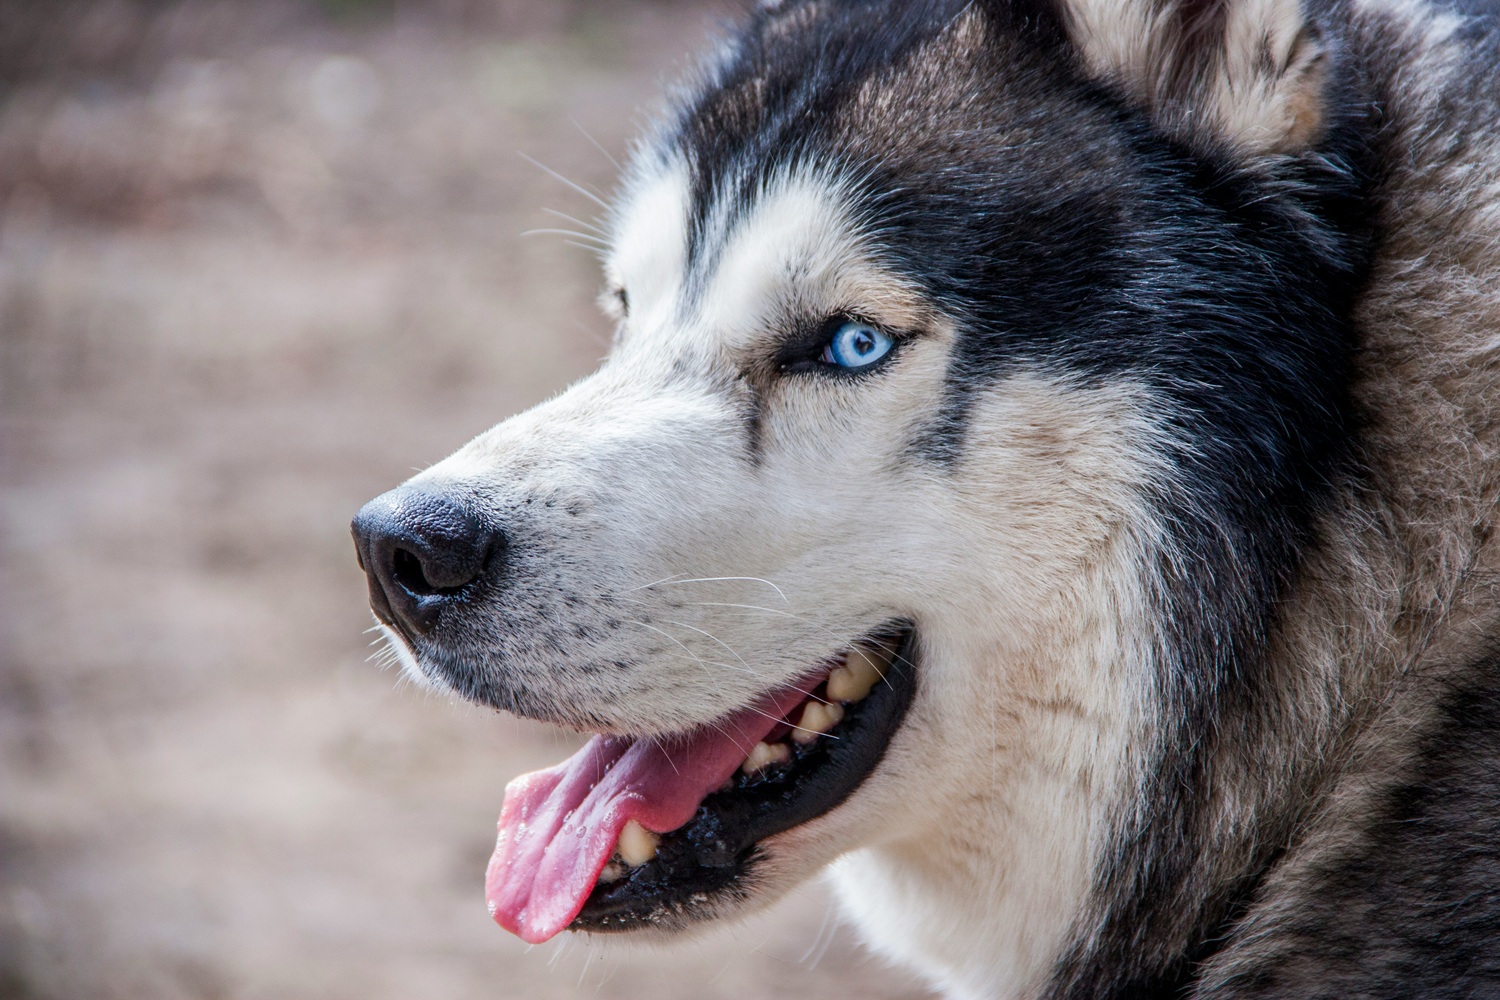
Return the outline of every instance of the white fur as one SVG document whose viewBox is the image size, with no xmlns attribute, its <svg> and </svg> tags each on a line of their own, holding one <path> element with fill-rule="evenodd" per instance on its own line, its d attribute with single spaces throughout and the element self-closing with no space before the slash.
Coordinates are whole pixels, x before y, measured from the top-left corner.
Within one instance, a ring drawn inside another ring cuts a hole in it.
<svg viewBox="0 0 1500 1000">
<path fill-rule="evenodd" d="M 1074 927 L 1108 828 L 1131 780 L 1130 743 L 1149 715 L 1149 637 L 1123 630 L 1120 623 L 1147 618 L 1136 570 L 1143 543 L 1133 489 L 1149 467 L 1137 450 L 1152 432 L 1128 386 L 1087 393 L 1046 381 L 1011 381 L 995 394 L 976 426 L 975 438 L 989 443 L 974 461 L 987 474 L 964 477 L 940 516 L 964 525 L 969 557 L 951 554 L 940 605 L 924 623 L 924 675 L 936 687 L 904 736 L 920 742 L 915 781 L 945 783 L 946 798 L 935 814 L 906 829 L 886 829 L 877 844 L 842 861 L 834 873 L 848 912 L 881 950 L 924 971 L 955 997 L 1025 996 L 1047 973 Z M 1015 458 L 1029 448 L 1064 459 L 1050 467 Z M 1029 548 L 1025 567 L 995 565 L 1018 559 L 1017 544 Z M 1062 438 L 1039 446 L 1033 435 Z"/>
<path fill-rule="evenodd" d="M 955 329 L 867 247 L 843 213 L 839 180 L 807 174 L 776 178 L 731 228 L 719 221 L 701 274 L 682 274 L 687 185 L 672 166 L 626 201 L 608 270 L 629 291 L 630 314 L 607 366 L 556 399 L 499 426 L 420 478 L 501 485 L 512 495 L 588 497 L 588 541 L 572 542 L 568 520 L 555 513 L 530 528 L 561 540 L 568 572 L 555 591 L 625 600 L 650 626 L 615 633 L 611 652 L 642 662 L 583 685 L 548 659 L 509 655 L 506 666 L 529 686 L 634 731 L 672 732 L 708 722 L 797 677 L 856 637 L 897 616 L 917 621 L 922 643 L 918 697 L 878 770 L 843 807 L 770 840 L 768 898 L 847 852 L 837 879 L 851 914 L 874 944 L 961 996 L 1023 996 L 1046 975 L 1080 915 L 1109 824 L 1130 797 L 1134 771 L 1127 749 L 1150 709 L 1149 635 L 1128 633 L 1120 623 L 1145 619 L 1141 550 L 1155 531 L 1139 494 L 1159 473 L 1147 458 L 1155 428 L 1145 393 L 1128 383 L 1088 389 L 1040 371 L 1005 379 L 976 408 L 960 468 L 941 473 L 906 454 L 939 402 Z M 764 440 L 758 469 L 747 462 L 744 419 L 722 387 L 772 353 L 792 323 L 846 311 L 915 335 L 888 372 L 858 384 L 809 377 L 782 379 L 763 389 Z M 533 591 L 548 613 L 589 621 L 599 600 L 573 609 Z"/>
<path fill-rule="evenodd" d="M 1088 936 L 1090 882 L 1144 775 L 1143 736 L 1158 730 L 1146 563 L 1164 547 L 1144 492 L 1168 482 L 1151 395 L 1124 378 L 1086 387 L 1052 371 L 1022 369 L 988 386 L 975 403 L 958 461 L 941 469 L 910 455 L 940 403 L 956 324 L 889 265 L 848 216 L 843 180 L 810 172 L 772 177 L 739 213 L 709 212 L 697 261 L 688 261 L 689 175 L 686 163 L 645 158 L 617 210 L 607 277 L 629 295 L 615 349 L 603 368 L 558 397 L 491 430 L 418 478 L 479 489 L 516 534 L 526 587 L 504 611 L 505 672 L 543 700 L 575 709 L 617 731 L 661 736 L 709 723 L 802 674 L 872 628 L 898 617 L 916 621 L 920 640 L 917 698 L 876 771 L 843 806 L 767 841 L 761 899 L 770 899 L 830 863 L 846 910 L 875 948 L 916 967 L 956 998 L 1020 998 L 1035 993 L 1066 946 Z M 1294 0 L 1230 0 L 1221 34 L 1189 49 L 1167 0 L 1067 0 L 1070 29 L 1087 66 L 1184 136 L 1256 156 L 1294 152 L 1318 131 L 1324 52 Z M 798 324 L 848 312 L 911 336 L 884 372 L 861 381 L 764 375 L 777 346 Z M 1441 448 L 1461 435 L 1422 427 L 1438 406 L 1400 401 L 1405 374 L 1364 388 L 1403 419 L 1391 422 L 1403 463 L 1433 455 L 1434 473 L 1410 481 L 1450 483 Z M 1355 658 L 1310 641 L 1287 711 L 1334 715 L 1335 685 L 1317 686 Z M 1374 606 L 1380 587 L 1330 574 L 1325 596 Z M 1408 342 L 1424 329 L 1418 321 L 1367 325 L 1398 342 L 1390 357 L 1426 357 Z M 1492 286 L 1473 278 L 1473 324 L 1493 347 Z M 1396 317 L 1424 310 L 1411 279 L 1390 281 Z M 1487 257 L 1447 268 L 1443 289 L 1494 270 Z M 1368 13 L 1411 14 L 1415 0 L 1355 0 Z M 1420 277 L 1433 241 L 1418 240 L 1400 266 Z M 753 464 L 745 416 L 755 396 L 763 424 Z M 1435 46 L 1456 21 L 1434 16 L 1421 27 Z M 1313 599 L 1307 621 L 1340 622 Z M 574 667 L 592 660 L 629 666 L 590 673 Z M 1436 205 L 1461 185 L 1433 181 Z M 1453 485 L 1432 494 L 1481 496 Z"/>
<path fill-rule="evenodd" d="M 421 478 L 501 485 L 508 497 L 585 498 L 584 532 L 561 513 L 530 510 L 525 529 L 555 540 L 564 568 L 547 589 L 527 593 L 540 621 L 562 617 L 597 627 L 622 606 L 640 621 L 583 644 L 560 632 L 552 643 L 634 666 L 585 679 L 558 668 L 556 656 L 508 650 L 506 668 L 532 691 L 578 707 L 621 731 L 668 733 L 707 723 L 794 679 L 856 637 L 897 616 L 917 622 L 921 643 L 919 695 L 878 769 L 842 807 L 767 841 L 766 899 L 831 862 L 845 908 L 871 943 L 957 997 L 1024 997 L 1038 988 L 1079 929 L 1107 835 L 1131 801 L 1141 763 L 1130 758 L 1135 735 L 1151 726 L 1153 636 L 1128 624 L 1150 620 L 1142 567 L 1158 533 L 1141 493 L 1163 475 L 1150 458 L 1157 433 L 1148 395 L 1126 381 L 1088 389 L 1042 371 L 1021 372 L 1000 382 L 975 406 L 959 466 L 942 472 L 912 461 L 907 448 L 935 414 L 956 329 L 859 236 L 838 177 L 786 173 L 764 184 L 744 212 L 709 214 L 693 271 L 687 259 L 689 171 L 678 159 L 634 176 L 617 213 L 607 279 L 629 296 L 615 350 L 603 369 L 563 395 L 490 431 Z M 1306 130 L 1305 88 L 1318 60 L 1293 0 L 1241 0 L 1229 13 L 1221 52 L 1177 91 L 1184 69 L 1160 8 L 1123 0 L 1072 0 L 1071 23 L 1089 65 L 1171 119 L 1256 153 L 1280 150 Z M 888 371 L 858 384 L 805 377 L 750 383 L 796 324 L 848 312 L 913 335 Z M 743 398 L 758 391 L 763 424 L 758 468 L 748 462 Z"/>
<path fill-rule="evenodd" d="M 654 316 L 652 309 L 671 309 L 679 297 L 687 249 L 687 215 L 684 209 L 690 189 L 686 165 L 675 160 L 671 165 L 638 184 L 638 193 L 616 211 L 614 247 L 605 268 L 608 281 L 614 288 L 628 289 L 633 313 L 649 325 L 668 321 L 669 316 Z"/>
</svg>

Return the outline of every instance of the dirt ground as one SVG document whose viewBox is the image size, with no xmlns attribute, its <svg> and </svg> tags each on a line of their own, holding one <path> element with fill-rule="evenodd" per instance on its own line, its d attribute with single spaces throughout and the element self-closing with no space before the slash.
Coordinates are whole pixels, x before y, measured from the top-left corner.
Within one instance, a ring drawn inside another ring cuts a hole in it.
<svg viewBox="0 0 1500 1000">
<path fill-rule="evenodd" d="M 825 889 L 811 885 L 769 913 L 665 951 L 576 940 L 529 949 L 488 922 L 480 887 L 504 783 L 517 772 L 560 759 L 574 738 L 423 694 L 367 661 L 369 616 L 346 525 L 361 502 L 590 369 L 605 346 L 591 253 L 540 229 L 577 227 L 543 209 L 588 220 L 598 207 L 528 157 L 592 190 L 607 190 L 640 108 L 711 29 L 715 8 L 676 2 L 276 0 L 193 2 L 0 0 L 0 997 L 172 1000 L 179 998 L 605 998 L 922 997 L 917 984 L 868 955 L 830 918 Z"/>
</svg>

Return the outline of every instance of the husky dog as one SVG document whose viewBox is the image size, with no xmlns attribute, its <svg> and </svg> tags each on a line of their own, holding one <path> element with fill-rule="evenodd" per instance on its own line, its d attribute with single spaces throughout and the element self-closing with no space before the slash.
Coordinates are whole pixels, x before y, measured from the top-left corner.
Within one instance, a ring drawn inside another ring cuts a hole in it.
<svg viewBox="0 0 1500 1000">
<path fill-rule="evenodd" d="M 765 904 L 829 864 L 846 910 L 872 944 L 956 997 L 1500 997 L 1500 453 L 1500 33 L 1488 10 L 1411 0 L 785 0 L 755 9 L 638 147 L 611 218 L 605 302 L 619 329 L 604 367 L 550 401 L 501 424 L 360 512 L 353 527 L 375 612 L 410 672 L 479 703 L 598 734 L 576 757 L 508 789 L 487 891 L 494 919 L 531 942 L 567 929 L 667 933 Z"/>
</svg>

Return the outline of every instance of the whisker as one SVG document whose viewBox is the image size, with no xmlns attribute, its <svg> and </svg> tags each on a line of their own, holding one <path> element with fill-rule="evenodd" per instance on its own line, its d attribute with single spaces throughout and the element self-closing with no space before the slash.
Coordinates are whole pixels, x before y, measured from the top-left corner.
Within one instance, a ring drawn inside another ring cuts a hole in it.
<svg viewBox="0 0 1500 1000">
<path fill-rule="evenodd" d="M 617 171 L 622 171 L 623 167 L 615 157 L 570 114 L 569 120 L 590 143 L 604 155 Z"/>
<path fill-rule="evenodd" d="M 524 153 L 519 153 L 521 157 L 559 181 L 592 201 L 608 212 L 609 206 L 601 197 L 530 156 Z"/>
<path fill-rule="evenodd" d="M 665 631 L 649 624 L 631 619 L 625 619 L 629 623 L 653 631 L 665 637 L 674 643 L 687 653 L 693 660 L 701 665 L 724 667 L 730 669 L 737 669 L 734 665 L 717 661 L 705 661 L 677 638 Z M 677 622 L 668 622 L 672 624 L 682 624 Z"/>
<path fill-rule="evenodd" d="M 708 665 L 688 647 L 674 636 L 664 630 L 643 622 L 636 621 L 632 619 L 631 623 L 662 635 L 685 651 L 695 661 L 706 668 Z"/>
<path fill-rule="evenodd" d="M 648 738 L 673 769 L 676 774 L 680 775 L 680 771 L 662 739 L 657 736 L 652 736 Z"/>
<path fill-rule="evenodd" d="M 714 729 L 725 739 L 730 742 L 743 754 L 748 756 L 753 747 L 746 747 L 742 744 L 741 740 L 734 737 L 722 727 L 717 721 L 708 724 Z"/>
<path fill-rule="evenodd" d="M 670 578 L 646 586 L 649 587 L 671 583 L 675 584 L 719 582 L 744 581 L 762 583 L 774 590 L 783 601 L 787 601 L 785 594 L 779 587 L 770 581 L 762 578 L 743 576 L 727 576 L 723 577 L 674 579 Z"/>
<path fill-rule="evenodd" d="M 706 662 L 669 633 L 643 622 L 629 620 L 631 624 L 646 628 L 659 633 L 678 645 L 697 663 L 705 668 L 711 665 L 725 667 L 733 669 L 732 665 L 710 661 Z M 753 706 L 745 706 L 744 710 L 748 710 L 775 723 L 786 723 L 790 728 L 804 732 L 815 733 L 820 736 L 835 739 L 842 739 L 830 733 L 823 733 L 800 726 L 788 719 L 780 716 L 776 716 Z M 825 704 L 829 703 L 818 698 Z"/>
<path fill-rule="evenodd" d="M 715 642 L 724 648 L 739 661 L 743 668 L 737 667 L 733 664 L 725 663 L 718 661 L 705 661 L 713 666 L 719 666 L 734 670 L 754 676 L 759 672 L 750 667 L 748 663 L 730 646 L 711 633 L 686 623 L 674 620 L 666 619 L 661 619 L 669 624 L 687 628 L 703 635 Z M 647 606 L 649 602 L 630 598 L 620 597 L 619 599 Z M 809 697 L 819 701 L 824 704 L 831 704 L 828 701 L 815 695 L 810 694 Z M 633 624 L 641 625 L 643 627 L 652 628 L 650 626 L 640 622 L 636 622 L 632 620 Z M 846 645 L 849 643 L 844 643 L 840 645 Z M 705 662 L 700 659 L 699 662 Z"/>
<path fill-rule="evenodd" d="M 640 590 L 647 589 L 675 580 L 680 574 L 672 574 L 671 576 L 621 592 L 624 593 L 632 593 Z"/>
<path fill-rule="evenodd" d="M 518 235 L 524 237 L 539 235 L 560 235 L 593 242 L 601 248 L 607 244 L 602 238 L 588 234 L 559 228 L 536 228 L 523 231 Z"/>
<path fill-rule="evenodd" d="M 839 640 L 841 644 L 849 644 L 856 636 L 844 638 L 820 623 L 784 610 L 767 608 L 751 605 L 726 602 L 688 602 L 693 606 L 705 606 L 738 608 L 752 611 L 756 611 L 788 618 L 813 627 L 827 635 Z"/>
<path fill-rule="evenodd" d="M 607 237 L 608 233 L 602 227 L 568 214 L 551 208 L 543 207 L 541 211 L 591 231 L 601 237 Z"/>
<path fill-rule="evenodd" d="M 814 734 L 820 738 L 826 738 L 836 740 L 841 740 L 842 738 L 831 733 L 808 729 L 786 720 L 791 729 Z M 766 715 L 766 713 L 760 713 L 759 714 Z"/>
<path fill-rule="evenodd" d="M 721 646 L 738 660 L 744 667 L 744 672 L 754 674 L 753 670 L 745 660 L 731 647 L 710 632 L 683 622 L 663 619 L 668 623 L 689 629 L 703 635 Z"/>
</svg>

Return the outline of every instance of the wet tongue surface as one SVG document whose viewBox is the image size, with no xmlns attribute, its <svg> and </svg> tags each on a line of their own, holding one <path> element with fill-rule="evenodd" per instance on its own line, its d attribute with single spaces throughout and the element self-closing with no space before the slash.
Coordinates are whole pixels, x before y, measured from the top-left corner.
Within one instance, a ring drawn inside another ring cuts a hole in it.
<svg viewBox="0 0 1500 1000">
<path fill-rule="evenodd" d="M 774 692 L 751 707 L 662 748 L 655 740 L 597 736 L 561 765 L 517 777 L 507 787 L 498 825 L 498 839 L 486 876 L 486 899 L 495 922 L 530 943 L 544 942 L 565 928 L 582 908 L 615 847 L 622 827 L 632 818 L 652 832 L 667 833 L 690 821 L 702 800 L 735 772 L 749 750 L 804 700 L 818 682 L 818 677 Z"/>
</svg>

